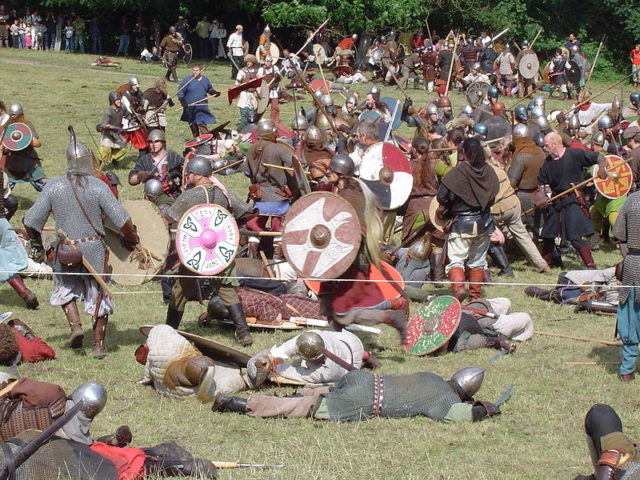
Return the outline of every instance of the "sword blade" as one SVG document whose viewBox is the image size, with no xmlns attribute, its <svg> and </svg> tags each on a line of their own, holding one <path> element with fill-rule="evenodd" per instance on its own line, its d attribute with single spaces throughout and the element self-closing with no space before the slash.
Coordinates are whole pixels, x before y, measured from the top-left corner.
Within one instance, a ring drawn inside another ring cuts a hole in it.
<svg viewBox="0 0 640 480">
<path fill-rule="evenodd" d="M 498 360 L 504 356 L 509 353 L 509 350 L 503 349 L 495 355 L 490 359 L 488 363 L 490 364 Z"/>
<path fill-rule="evenodd" d="M 515 386 L 514 384 L 510 384 L 507 388 L 494 403 L 495 406 L 498 407 L 501 405 L 510 397 Z"/>
</svg>

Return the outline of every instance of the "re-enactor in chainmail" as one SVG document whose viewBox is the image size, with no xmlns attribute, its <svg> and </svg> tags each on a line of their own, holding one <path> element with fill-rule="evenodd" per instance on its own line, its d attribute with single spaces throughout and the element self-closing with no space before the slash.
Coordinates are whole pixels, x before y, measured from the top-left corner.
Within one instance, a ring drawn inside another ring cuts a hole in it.
<svg viewBox="0 0 640 480">
<path fill-rule="evenodd" d="M 116 199 L 106 184 L 93 176 L 93 154 L 85 145 L 76 141 L 73 132 L 67 153 L 68 168 L 67 173 L 51 180 L 25 216 L 24 222 L 29 238 L 41 245 L 41 232 L 50 214 L 55 211 L 55 227 L 58 232 L 63 231 L 65 237 L 57 248 L 54 269 L 55 273 L 84 273 L 84 275 L 54 275 L 55 288 L 50 299 L 50 305 L 63 307 L 71 329 L 70 346 L 77 349 L 82 346 L 83 332 L 76 300 L 84 301 L 85 312 L 94 318 L 93 335 L 93 356 L 100 359 L 107 354 L 104 344 L 105 330 L 109 315 L 113 313 L 115 303 L 101 288 L 82 263 L 82 258 L 90 264 L 99 276 L 106 272 L 108 250 L 104 242 L 105 232 L 103 217 L 107 218 L 123 236 L 123 244 L 131 249 L 139 240 L 129 214 Z M 71 245 L 81 252 L 82 257 L 70 258 Z"/>
<path fill-rule="evenodd" d="M 619 290 L 617 318 L 617 330 L 623 343 L 621 351 L 621 363 L 619 369 L 619 374 L 623 380 L 632 380 L 635 374 L 638 351 L 638 345 L 640 341 L 640 192 L 636 192 L 628 197 L 621 209 L 617 220 L 612 230 L 612 235 L 617 242 L 626 243 L 628 252 L 623 261 L 621 285 L 635 286 L 635 288 L 623 287 Z"/>
</svg>

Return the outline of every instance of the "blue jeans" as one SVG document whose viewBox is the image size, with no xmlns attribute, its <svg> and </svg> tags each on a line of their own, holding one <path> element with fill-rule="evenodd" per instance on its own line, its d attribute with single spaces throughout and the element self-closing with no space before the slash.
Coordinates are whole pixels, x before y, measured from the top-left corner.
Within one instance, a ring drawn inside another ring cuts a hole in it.
<svg viewBox="0 0 640 480">
<path fill-rule="evenodd" d="M 83 35 L 76 34 L 75 36 L 74 34 L 74 51 L 79 52 L 84 54 L 85 53 L 84 44 L 84 40 Z"/>
<path fill-rule="evenodd" d="M 72 53 L 75 52 L 74 45 L 75 41 L 73 36 L 69 38 L 66 38 L 65 36 L 65 50 Z"/>
<path fill-rule="evenodd" d="M 119 46 L 116 55 L 121 55 L 119 54 L 126 55 L 128 52 L 129 44 L 130 40 L 130 36 L 128 35 L 120 35 Z"/>
<path fill-rule="evenodd" d="M 619 374 L 629 374 L 635 372 L 638 353 L 638 348 L 640 329 L 640 304 L 636 303 L 635 290 L 633 287 L 626 302 L 618 306 L 617 319 L 617 327 L 620 338 L 623 343 L 621 350 L 621 361 L 619 369 Z"/>
<path fill-rule="evenodd" d="M 94 35 L 91 37 L 92 45 L 92 53 L 95 54 L 102 54 L 102 50 L 101 39 L 100 35 Z"/>
</svg>

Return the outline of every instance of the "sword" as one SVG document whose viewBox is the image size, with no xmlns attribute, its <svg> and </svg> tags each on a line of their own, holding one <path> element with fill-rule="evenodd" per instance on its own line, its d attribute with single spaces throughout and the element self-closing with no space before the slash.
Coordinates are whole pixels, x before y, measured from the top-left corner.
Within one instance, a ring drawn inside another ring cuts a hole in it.
<svg viewBox="0 0 640 480">
<path fill-rule="evenodd" d="M 509 350 L 503 349 L 501 351 L 496 354 L 490 359 L 488 363 L 490 364 L 498 360 L 504 356 L 509 353 Z"/>
<path fill-rule="evenodd" d="M 236 63 L 232 55 L 228 55 L 228 57 L 231 62 L 237 71 L 239 71 L 241 70 Z"/>
<path fill-rule="evenodd" d="M 494 403 L 495 406 L 498 407 L 508 400 L 511 395 L 513 390 L 515 386 L 514 384 L 510 384 L 506 389 Z"/>
</svg>

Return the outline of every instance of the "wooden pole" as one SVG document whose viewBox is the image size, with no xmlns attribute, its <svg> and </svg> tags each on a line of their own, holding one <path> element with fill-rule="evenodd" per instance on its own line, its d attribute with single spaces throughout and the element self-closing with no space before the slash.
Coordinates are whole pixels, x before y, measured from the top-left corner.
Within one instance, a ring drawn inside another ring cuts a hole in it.
<svg viewBox="0 0 640 480">
<path fill-rule="evenodd" d="M 544 29 L 540 26 L 538 26 L 538 31 L 532 42 L 530 43 L 529 48 L 532 49 L 533 47 L 533 46 L 539 37 L 543 30 Z"/>
<path fill-rule="evenodd" d="M 602 39 L 600 43 L 590 71 L 587 79 L 583 88 L 586 88 L 590 80 L 594 70 L 602 48 L 606 39 L 606 35 L 603 35 Z"/>
<path fill-rule="evenodd" d="M 112 292 L 104 280 L 96 271 L 86 258 L 82 255 L 82 263 L 89 273 L 96 281 L 105 292 L 111 296 Z M 71 250 L 77 250 L 77 248 L 68 238 L 63 230 L 59 229 L 58 228 L 57 232 L 62 238 L 64 244 L 70 247 Z"/>
<path fill-rule="evenodd" d="M 451 62 L 449 70 L 448 79 L 444 95 L 445 97 L 448 95 L 449 87 L 450 87 L 452 78 L 451 78 L 453 67 L 455 63 L 455 57 L 458 44 L 459 40 L 459 35 L 456 35 L 454 39 L 454 47 L 452 51 L 452 55 Z"/>
<path fill-rule="evenodd" d="M 339 137 L 341 134 L 338 130 L 333 120 L 326 110 L 324 106 L 317 97 L 308 84 L 305 80 L 303 75 L 299 68 L 293 66 L 295 72 L 302 84 L 304 89 L 311 95 L 314 102 L 316 106 L 326 118 L 333 132 Z"/>
<path fill-rule="evenodd" d="M 591 342 L 598 343 L 611 346 L 620 346 L 623 344 L 620 342 L 610 341 L 606 340 L 596 339 L 591 338 L 574 336 L 556 333 L 539 331 L 534 331 L 534 334 L 545 336 L 549 336 L 554 337 L 574 340 L 587 342 Z"/>
<path fill-rule="evenodd" d="M 328 23 L 329 19 L 327 19 L 321 24 L 305 42 L 301 48 L 296 52 L 295 56 L 298 57 L 301 52 L 315 37 L 320 30 Z"/>
</svg>

